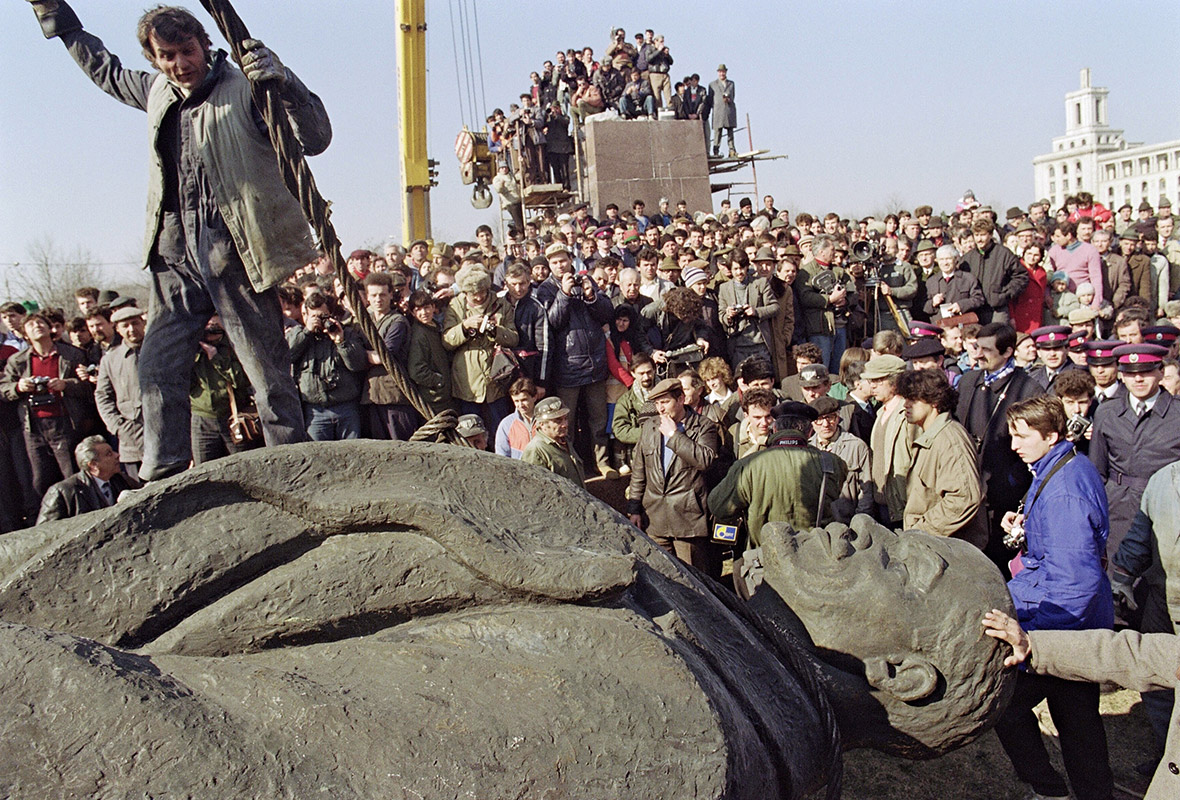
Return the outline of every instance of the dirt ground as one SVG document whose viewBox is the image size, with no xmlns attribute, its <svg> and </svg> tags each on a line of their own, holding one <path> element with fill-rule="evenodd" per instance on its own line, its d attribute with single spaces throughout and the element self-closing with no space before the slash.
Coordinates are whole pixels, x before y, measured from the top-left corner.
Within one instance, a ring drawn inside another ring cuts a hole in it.
<svg viewBox="0 0 1180 800">
<path fill-rule="evenodd" d="M 1017 778 L 994 733 L 989 731 L 971 744 L 941 758 L 930 761 L 910 761 L 889 756 L 870 750 L 856 750 L 845 753 L 844 800 L 1022 800 L 1030 790 Z M 1116 787 L 1115 800 L 1129 800 L 1143 797 L 1149 782 L 1133 768 L 1147 759 L 1152 749 L 1151 731 L 1138 693 L 1112 688 L 1102 696 L 1101 704 Z M 587 480 L 587 490 L 619 510 L 624 506 L 623 491 L 627 481 L 603 481 L 600 477 Z M 1049 744 L 1050 755 L 1059 771 L 1064 773 L 1051 719 L 1043 703 L 1038 709 Z"/>
<path fill-rule="evenodd" d="M 845 753 L 844 800 L 1022 800 L 1030 789 L 1019 782 L 994 733 L 989 731 L 971 744 L 941 758 L 923 762 L 907 761 L 868 750 L 857 750 Z M 1147 759 L 1152 747 L 1150 728 L 1138 693 L 1125 690 L 1104 693 L 1101 701 L 1116 789 L 1114 796 L 1118 800 L 1143 797 L 1150 780 L 1135 773 L 1134 767 Z M 1056 767 L 1064 774 L 1055 735 L 1048 735 L 1049 751 Z M 1041 713 L 1042 729 L 1052 731 L 1051 722 L 1043 705 L 1037 709 Z"/>
</svg>

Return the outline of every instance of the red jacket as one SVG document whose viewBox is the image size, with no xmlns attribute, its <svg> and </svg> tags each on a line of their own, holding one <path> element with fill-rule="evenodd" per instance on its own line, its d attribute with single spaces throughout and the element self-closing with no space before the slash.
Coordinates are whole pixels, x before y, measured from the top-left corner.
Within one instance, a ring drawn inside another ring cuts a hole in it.
<svg viewBox="0 0 1180 800">
<path fill-rule="evenodd" d="M 1079 218 L 1087 216 L 1092 218 L 1096 224 L 1100 224 L 1111 219 L 1112 213 L 1101 204 L 1096 202 L 1091 207 L 1085 208 L 1078 207 L 1069 217 L 1070 221 L 1076 223 Z"/>
<path fill-rule="evenodd" d="M 1029 333 L 1042 326 L 1042 318 L 1045 294 L 1048 278 L 1045 269 L 1039 265 L 1031 268 L 1021 260 L 1021 264 L 1028 271 L 1029 279 L 1028 285 L 1020 295 L 1010 303 L 1009 310 L 1013 326 L 1017 332 Z"/>
</svg>

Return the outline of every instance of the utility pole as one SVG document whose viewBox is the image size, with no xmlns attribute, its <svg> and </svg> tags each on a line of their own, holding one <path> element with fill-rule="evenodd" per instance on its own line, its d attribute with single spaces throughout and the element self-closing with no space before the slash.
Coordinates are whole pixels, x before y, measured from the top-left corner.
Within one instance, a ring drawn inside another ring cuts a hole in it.
<svg viewBox="0 0 1180 800">
<path fill-rule="evenodd" d="M 397 41 L 399 124 L 401 167 L 403 237 L 406 246 L 417 239 L 431 239 L 429 192 L 435 181 L 437 163 L 427 156 L 426 71 L 426 41 L 425 0 L 397 0 L 396 7 L 398 26 Z"/>
</svg>

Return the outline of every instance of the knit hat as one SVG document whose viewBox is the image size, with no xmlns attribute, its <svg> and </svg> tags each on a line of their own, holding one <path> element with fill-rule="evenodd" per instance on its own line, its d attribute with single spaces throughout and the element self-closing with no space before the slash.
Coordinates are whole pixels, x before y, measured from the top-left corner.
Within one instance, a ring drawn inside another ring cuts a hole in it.
<svg viewBox="0 0 1180 800">
<path fill-rule="evenodd" d="M 689 287 L 698 282 L 707 281 L 708 277 L 704 270 L 698 267 L 690 266 L 682 272 L 682 279 L 684 286 Z"/>
</svg>

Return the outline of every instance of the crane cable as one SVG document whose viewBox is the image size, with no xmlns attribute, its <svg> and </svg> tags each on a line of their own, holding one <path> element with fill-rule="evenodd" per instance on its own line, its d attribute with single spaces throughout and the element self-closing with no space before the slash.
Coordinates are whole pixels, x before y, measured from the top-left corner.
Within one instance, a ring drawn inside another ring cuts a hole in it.
<svg viewBox="0 0 1180 800">
<path fill-rule="evenodd" d="M 473 0 L 468 11 L 468 0 L 450 0 L 448 6 L 451 23 L 451 32 L 460 118 L 461 123 L 469 129 L 476 129 L 481 126 L 488 113 L 477 2 Z M 458 3 L 458 23 L 456 24 L 455 4 Z"/>
</svg>

